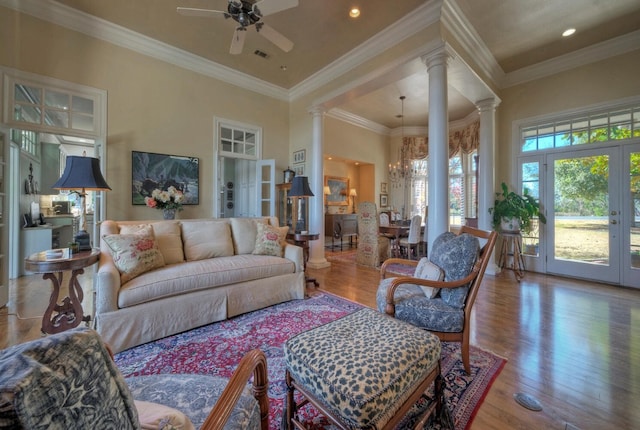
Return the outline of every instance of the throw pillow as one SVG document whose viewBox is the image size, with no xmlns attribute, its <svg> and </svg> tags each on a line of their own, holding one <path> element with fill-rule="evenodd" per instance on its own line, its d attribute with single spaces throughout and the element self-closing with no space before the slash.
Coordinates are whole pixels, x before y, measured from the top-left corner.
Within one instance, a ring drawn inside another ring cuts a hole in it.
<svg viewBox="0 0 640 430">
<path fill-rule="evenodd" d="M 155 403 L 138 400 L 134 401 L 139 416 L 140 424 L 142 430 L 162 430 L 166 429 L 177 430 L 194 430 L 194 426 L 188 417 L 183 413 L 171 407 Z"/>
<path fill-rule="evenodd" d="M 442 281 L 444 278 L 444 273 L 442 269 L 428 260 L 426 257 L 422 257 L 417 266 L 414 273 L 414 277 L 427 280 Z M 440 290 L 439 288 L 419 285 L 426 297 L 430 299 L 435 298 Z"/>
<path fill-rule="evenodd" d="M 259 255 L 270 255 L 282 257 L 288 231 L 288 226 L 280 227 L 263 224 L 257 224 L 257 231 L 255 244 L 255 248 L 252 254 Z"/>
<path fill-rule="evenodd" d="M 181 222 L 182 236 L 184 244 L 184 252 L 187 261 L 192 261 L 234 255 L 234 250 L 228 220 L 208 220 L 206 221 L 185 221 Z"/>
<path fill-rule="evenodd" d="M 162 254 L 160 252 L 152 235 L 136 234 L 116 234 L 103 236 L 104 241 L 110 249 L 113 257 L 114 262 L 121 275 L 121 281 L 123 284 L 140 275 L 151 270 L 164 266 L 165 264 Z"/>
<path fill-rule="evenodd" d="M 178 221 L 163 221 L 150 224 L 140 224 L 134 225 L 126 224 L 120 225 L 120 234 L 153 234 L 159 249 L 163 256 L 165 264 L 170 264 L 179 263 L 184 261 L 184 254 L 180 226 Z"/>
<path fill-rule="evenodd" d="M 449 232 L 445 232 L 436 238 L 432 246 L 430 253 L 430 260 L 444 271 L 444 281 L 454 281 L 464 278 L 469 275 L 478 257 L 480 248 L 478 238 L 472 235 L 466 233 L 459 235 Z M 440 295 L 443 301 L 449 305 L 456 308 L 463 308 L 465 303 L 468 290 L 468 285 L 455 288 L 449 288 L 441 289 Z"/>
</svg>

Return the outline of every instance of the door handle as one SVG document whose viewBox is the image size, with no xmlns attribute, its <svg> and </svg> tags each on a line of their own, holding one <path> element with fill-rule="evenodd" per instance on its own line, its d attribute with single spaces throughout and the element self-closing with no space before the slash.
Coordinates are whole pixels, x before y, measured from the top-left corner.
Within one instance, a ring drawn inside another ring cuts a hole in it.
<svg viewBox="0 0 640 430">
<path fill-rule="evenodd" d="M 611 224 L 615 224 L 614 225 L 618 223 L 617 220 L 611 220 Z"/>
<path fill-rule="evenodd" d="M 610 212 L 610 215 L 614 216 L 617 215 L 617 211 L 614 210 Z"/>
</svg>

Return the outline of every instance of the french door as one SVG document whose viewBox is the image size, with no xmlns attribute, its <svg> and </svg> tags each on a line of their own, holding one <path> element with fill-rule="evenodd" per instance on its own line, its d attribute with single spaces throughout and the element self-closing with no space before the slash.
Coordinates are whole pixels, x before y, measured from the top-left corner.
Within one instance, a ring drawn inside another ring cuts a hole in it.
<svg viewBox="0 0 640 430">
<path fill-rule="evenodd" d="M 545 204 L 547 217 L 546 240 L 547 272 L 640 288 L 640 261 L 635 256 L 640 254 L 640 144 L 622 146 L 610 146 L 593 149 L 553 153 L 546 156 L 547 173 L 546 178 Z"/>
</svg>

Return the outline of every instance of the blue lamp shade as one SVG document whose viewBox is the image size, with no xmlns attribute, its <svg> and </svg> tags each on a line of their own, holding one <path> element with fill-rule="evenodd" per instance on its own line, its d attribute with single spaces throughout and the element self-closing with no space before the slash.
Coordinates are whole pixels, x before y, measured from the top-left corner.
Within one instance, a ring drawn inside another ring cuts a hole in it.
<svg viewBox="0 0 640 430">
<path fill-rule="evenodd" d="M 80 189 L 94 191 L 111 190 L 101 173 L 99 162 L 97 158 L 81 156 L 67 156 L 65 168 L 61 178 L 51 187 L 55 189 L 70 190 L 76 190 Z"/>
<path fill-rule="evenodd" d="M 314 196 L 313 192 L 310 189 L 308 181 L 308 177 L 304 176 L 295 176 L 293 178 L 291 188 L 288 194 L 289 197 L 310 197 Z"/>
</svg>

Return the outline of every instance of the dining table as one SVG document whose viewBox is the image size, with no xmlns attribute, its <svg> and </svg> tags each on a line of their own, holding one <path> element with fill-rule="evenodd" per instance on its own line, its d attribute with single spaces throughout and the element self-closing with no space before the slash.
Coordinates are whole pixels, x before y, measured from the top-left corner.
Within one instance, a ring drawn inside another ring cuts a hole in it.
<svg viewBox="0 0 640 430">
<path fill-rule="evenodd" d="M 391 243 L 391 250 L 392 256 L 396 257 L 400 257 L 400 245 L 399 247 L 400 238 L 408 236 L 410 225 L 398 224 L 390 224 L 385 226 L 379 226 L 379 233 L 389 238 Z"/>
</svg>

